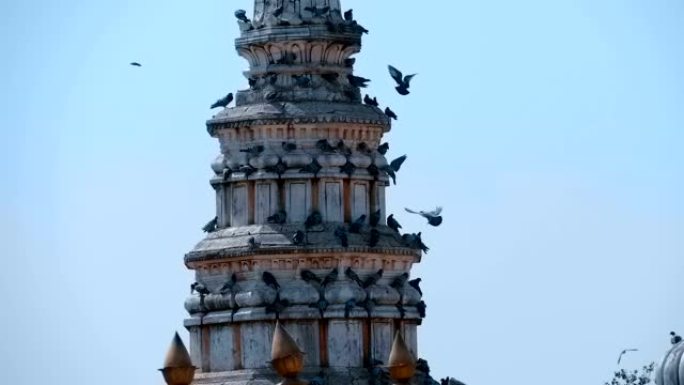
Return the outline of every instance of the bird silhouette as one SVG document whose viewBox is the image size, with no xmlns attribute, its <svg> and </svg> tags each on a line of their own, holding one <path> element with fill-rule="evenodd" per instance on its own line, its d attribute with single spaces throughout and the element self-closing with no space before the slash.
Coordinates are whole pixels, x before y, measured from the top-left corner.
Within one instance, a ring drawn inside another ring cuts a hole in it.
<svg viewBox="0 0 684 385">
<path fill-rule="evenodd" d="M 673 331 L 671 333 L 670 331 L 671 338 L 671 342 L 674 346 L 675 345 L 679 343 L 682 342 L 682 337 L 678 335 Z"/>
<path fill-rule="evenodd" d="M 331 272 L 326 275 L 323 280 L 321 284 L 324 287 L 334 282 L 338 279 L 339 272 L 338 268 L 335 268 L 331 270 Z"/>
<path fill-rule="evenodd" d="M 350 9 L 345 12 L 344 13 L 344 20 L 349 22 L 353 21 L 353 9 Z"/>
<path fill-rule="evenodd" d="M 410 93 L 409 90 L 410 82 L 414 76 L 418 74 L 406 75 L 408 76 L 403 76 L 402 72 L 389 64 L 388 67 L 391 77 L 397 82 L 398 86 L 395 88 L 399 94 L 403 95 L 407 95 Z"/>
<path fill-rule="evenodd" d="M 379 209 L 372 213 L 371 214 L 369 219 L 369 223 L 371 227 L 377 227 L 377 226 L 379 223 L 382 216 L 382 211 L 383 210 Z"/>
<path fill-rule="evenodd" d="M 211 105 L 210 109 L 214 109 L 220 107 L 226 108 L 224 107 L 226 107 L 233 101 L 234 97 L 232 93 L 229 93 L 229 94 L 222 98 L 218 100 L 213 104 Z"/>
<path fill-rule="evenodd" d="M 389 147 L 389 143 L 386 142 L 382 144 L 377 148 L 378 153 L 382 154 L 380 155 L 384 155 L 388 152 L 390 145 Z"/>
<path fill-rule="evenodd" d="M 345 270 L 345 276 L 351 280 L 352 281 L 356 283 L 360 286 L 363 286 L 363 282 L 358 275 L 351 267 L 347 267 Z"/>
<path fill-rule="evenodd" d="M 295 143 L 287 142 L 282 142 L 281 146 L 282 148 L 285 152 L 289 153 L 296 150 L 297 149 L 297 145 Z"/>
<path fill-rule="evenodd" d="M 618 366 L 621 362 L 622 357 L 628 352 L 635 352 L 639 350 L 637 349 L 624 349 L 620 354 L 617 362 Z"/>
<path fill-rule="evenodd" d="M 409 286 L 413 287 L 422 297 L 423 293 L 420 287 L 420 282 L 423 280 L 420 278 L 415 278 L 417 279 L 409 280 L 408 282 Z"/>
<path fill-rule="evenodd" d="M 379 269 L 376 273 L 372 274 L 365 279 L 363 283 L 363 287 L 366 288 L 376 284 L 382 277 L 384 273 L 384 269 Z"/>
<path fill-rule="evenodd" d="M 408 213 L 420 215 L 427 219 L 429 224 L 435 227 L 439 226 L 442 223 L 443 219 L 440 215 L 442 211 L 442 207 L 438 207 L 434 210 L 429 212 L 425 211 L 416 211 L 406 208 L 405 209 Z"/>
<path fill-rule="evenodd" d="M 303 231 L 299 230 L 293 234 L 292 241 L 292 243 L 297 246 L 305 245 L 306 235 Z"/>
<path fill-rule="evenodd" d="M 396 172 L 398 172 L 403 164 L 407 158 L 407 154 L 393 160 L 390 164 L 383 167 L 382 168 L 383 171 L 389 175 L 392 179 L 394 184 L 396 185 Z"/>
<path fill-rule="evenodd" d="M 372 248 L 377 246 L 380 240 L 380 233 L 377 229 L 373 228 L 370 232 L 369 245 Z"/>
<path fill-rule="evenodd" d="M 233 273 L 228 281 L 220 288 L 219 292 L 223 295 L 230 293 L 232 293 L 233 290 L 237 281 L 237 277 L 235 273 Z"/>
<path fill-rule="evenodd" d="M 387 117 L 391 119 L 397 120 L 398 118 L 398 117 L 394 111 L 393 111 L 388 107 L 387 106 L 384 112 Z"/>
<path fill-rule="evenodd" d="M 321 212 L 315 211 L 313 213 L 308 216 L 305 222 L 305 227 L 307 230 L 315 226 L 322 224 L 322 217 L 320 213 Z"/>
<path fill-rule="evenodd" d="M 312 282 L 320 284 L 322 282 L 321 280 L 316 274 L 309 270 L 303 269 L 305 270 L 301 270 L 300 275 L 303 280 L 308 283 L 312 283 Z"/>
<path fill-rule="evenodd" d="M 402 228 L 402 227 L 396 219 L 395 219 L 393 214 L 387 217 L 387 226 L 391 229 L 398 233 L 399 233 L 399 229 Z"/>
<path fill-rule="evenodd" d="M 377 107 L 379 104 L 377 100 L 377 98 L 370 98 L 370 97 L 367 93 L 364 97 L 364 103 L 367 105 Z"/>
<path fill-rule="evenodd" d="M 359 217 L 350 225 L 349 230 L 350 233 L 354 233 L 358 234 L 365 223 L 367 216 L 364 214 Z"/>
<path fill-rule="evenodd" d="M 339 239 L 341 245 L 345 248 L 349 246 L 349 244 L 347 232 L 343 227 L 339 227 L 334 231 L 334 235 Z"/>
<path fill-rule="evenodd" d="M 330 7 L 329 6 L 325 6 L 320 8 L 307 6 L 303 9 L 313 14 L 314 17 L 322 17 L 330 11 Z"/>
<path fill-rule="evenodd" d="M 319 173 L 322 168 L 322 167 L 319 162 L 315 159 L 313 159 L 311 163 L 307 165 L 300 169 L 299 173 L 310 173 L 316 175 Z"/>
<path fill-rule="evenodd" d="M 390 285 L 393 289 L 399 290 L 403 288 L 406 284 L 408 280 L 410 274 L 405 272 L 400 275 L 394 279 Z"/>
<path fill-rule="evenodd" d="M 350 74 L 346 77 L 348 78 L 350 84 L 355 87 L 363 88 L 368 87 L 366 83 L 370 82 L 370 79 L 364 78 Z"/>
<path fill-rule="evenodd" d="M 205 233 L 211 233 L 216 231 L 217 229 L 217 227 L 218 217 L 215 217 L 205 225 L 202 229 Z"/>
<path fill-rule="evenodd" d="M 282 210 L 279 210 L 278 212 L 273 215 L 272 215 L 267 218 L 267 222 L 271 224 L 275 224 L 282 225 L 286 223 L 287 219 L 287 215 L 286 211 Z"/>
<path fill-rule="evenodd" d="M 262 279 L 265 284 L 271 287 L 276 290 L 280 290 L 280 285 L 277 280 L 273 274 L 267 271 L 264 271 L 262 275 Z"/>
<path fill-rule="evenodd" d="M 131 62 L 130 65 L 136 67 L 142 67 L 142 65 L 138 62 Z"/>
<path fill-rule="evenodd" d="M 245 15 L 247 14 L 245 10 L 239 9 L 237 10 L 236 10 L 234 14 L 237 19 L 245 23 L 250 23 L 250 19 Z"/>
</svg>

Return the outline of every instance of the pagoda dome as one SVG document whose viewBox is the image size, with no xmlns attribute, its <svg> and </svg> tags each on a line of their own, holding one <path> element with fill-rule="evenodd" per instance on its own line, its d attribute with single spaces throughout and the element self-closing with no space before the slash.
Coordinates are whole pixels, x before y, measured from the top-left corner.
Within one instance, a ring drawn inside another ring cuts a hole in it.
<svg viewBox="0 0 684 385">
<path fill-rule="evenodd" d="M 655 381 L 657 385 L 677 385 L 684 384 L 684 342 L 680 341 L 672 346 L 670 350 L 665 355 L 658 363 L 655 370 Z"/>
</svg>

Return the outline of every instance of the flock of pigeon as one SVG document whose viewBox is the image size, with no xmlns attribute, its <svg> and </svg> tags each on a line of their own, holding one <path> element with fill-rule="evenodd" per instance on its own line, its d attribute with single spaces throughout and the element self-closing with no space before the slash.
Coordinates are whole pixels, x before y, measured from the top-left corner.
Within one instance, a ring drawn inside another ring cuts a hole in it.
<svg viewBox="0 0 684 385">
<path fill-rule="evenodd" d="M 384 274 L 385 270 L 381 269 L 362 280 L 351 267 L 347 267 L 344 272 L 345 277 L 356 284 L 366 292 L 365 300 L 361 301 L 350 299 L 345 304 L 344 312 L 345 318 L 348 318 L 353 310 L 358 307 L 365 309 L 369 318 L 377 304 L 372 298 L 368 290 L 373 286 L 377 284 Z M 301 270 L 300 275 L 302 280 L 317 289 L 320 298 L 309 306 L 318 310 L 322 318 L 330 303 L 325 299 L 325 289 L 339 278 L 339 268 L 334 268 L 322 278 L 309 270 Z M 281 298 L 281 286 L 274 275 L 268 271 L 264 271 L 261 278 L 264 284 L 276 291 L 275 299 L 265 307 L 266 312 L 274 314 L 278 320 L 281 313 L 291 305 L 289 300 Z M 204 302 L 206 296 L 211 294 L 230 295 L 234 299 L 236 292 L 237 277 L 234 272 L 227 282 L 214 294 L 205 284 L 196 282 L 191 285 L 191 294 L 196 292 L 200 297 L 200 309 L 206 310 Z M 409 280 L 409 273 L 404 273 L 391 282 L 390 287 L 394 288 L 401 295 L 396 305 L 403 319 L 406 313 L 403 303 L 404 303 L 405 287 L 412 287 L 421 297 L 423 293 L 420 287 L 421 278 Z M 416 306 L 419 316 L 424 319 L 427 305 L 421 300 Z M 235 305 L 232 309 L 233 315 L 238 311 L 239 307 Z"/>
</svg>

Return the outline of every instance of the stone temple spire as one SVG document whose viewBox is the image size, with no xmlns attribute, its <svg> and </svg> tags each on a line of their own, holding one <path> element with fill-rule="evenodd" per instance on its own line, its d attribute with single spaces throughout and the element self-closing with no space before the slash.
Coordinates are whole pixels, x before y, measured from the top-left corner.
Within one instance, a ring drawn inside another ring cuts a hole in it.
<svg viewBox="0 0 684 385">
<path fill-rule="evenodd" d="M 417 330 L 424 307 L 419 291 L 405 282 L 414 263 L 420 262 L 421 252 L 402 241 L 401 235 L 386 226 L 385 191 L 388 187 L 387 160 L 377 149 L 390 126 L 390 121 L 378 107 L 361 103 L 362 79 L 353 74 L 353 55 L 360 52 L 364 28 L 340 9 L 340 0 L 256 0 L 252 20 L 244 11 L 236 13 L 241 34 L 234 42 L 239 55 L 247 60 L 249 67 L 244 73 L 250 87 L 236 93 L 235 106 L 225 108 L 207 121 L 208 133 L 220 143 L 220 153 L 211 166 L 215 174 L 210 183 L 216 191 L 216 227 L 185 256 L 186 266 L 194 271 L 199 293 L 188 298 L 185 305 L 191 317 L 184 322 L 190 333 L 190 354 L 194 365 L 198 367 L 195 384 L 277 383 L 279 379 L 270 366 L 270 350 L 277 319 L 282 322 L 304 353 L 304 377 L 324 371 L 329 384 L 367 384 L 375 360 L 387 362 L 394 334 L 400 330 L 412 355 L 417 354 Z"/>
</svg>

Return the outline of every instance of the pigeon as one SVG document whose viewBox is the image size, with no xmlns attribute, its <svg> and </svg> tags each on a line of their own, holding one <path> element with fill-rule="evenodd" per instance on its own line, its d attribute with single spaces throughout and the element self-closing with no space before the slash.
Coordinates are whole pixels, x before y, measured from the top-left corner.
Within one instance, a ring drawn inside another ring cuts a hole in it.
<svg viewBox="0 0 684 385">
<path fill-rule="evenodd" d="M 671 342 L 674 346 L 682 341 L 682 337 L 678 335 L 673 331 L 671 333 L 670 331 L 671 338 Z"/>
<path fill-rule="evenodd" d="M 267 218 L 267 222 L 271 224 L 275 224 L 282 225 L 286 223 L 287 217 L 287 213 L 283 210 L 279 211 L 273 215 L 272 215 Z"/>
<path fill-rule="evenodd" d="M 368 30 L 354 21 L 352 24 L 352 29 L 356 32 L 368 34 L 369 32 Z"/>
<path fill-rule="evenodd" d="M 374 309 L 376 305 L 375 301 L 368 297 L 370 297 L 371 296 L 367 296 L 367 298 L 363 301 L 356 305 L 362 307 L 367 311 L 368 317 L 370 317 L 372 312 Z"/>
<path fill-rule="evenodd" d="M 363 282 L 357 274 L 353 271 L 351 267 L 347 267 L 345 270 L 345 276 L 351 280 L 351 281 L 356 282 L 359 286 L 363 286 Z"/>
<path fill-rule="evenodd" d="M 292 238 L 292 243 L 297 246 L 299 246 L 304 245 L 305 241 L 305 234 L 303 231 L 299 230 L 294 233 L 294 234 Z"/>
<path fill-rule="evenodd" d="M 420 278 L 415 278 L 417 279 L 409 280 L 408 282 L 409 286 L 410 286 L 416 290 L 422 297 L 423 293 L 420 287 L 420 282 L 423 280 Z"/>
<path fill-rule="evenodd" d="M 282 148 L 285 152 L 289 153 L 296 150 L 297 149 L 297 145 L 295 143 L 287 142 L 282 142 L 281 146 Z"/>
<path fill-rule="evenodd" d="M 364 103 L 367 105 L 377 107 L 379 104 L 377 100 L 377 98 L 372 98 L 372 100 L 368 94 L 367 93 L 364 97 Z"/>
<path fill-rule="evenodd" d="M 406 311 L 402 303 L 400 302 L 399 302 L 395 305 L 400 314 L 400 318 L 402 319 L 405 317 Z"/>
<path fill-rule="evenodd" d="M 321 283 L 323 287 L 325 287 L 331 283 L 336 281 L 338 277 L 340 271 L 336 268 L 334 268 L 331 272 L 326 275 Z"/>
<path fill-rule="evenodd" d="M 319 284 L 321 283 L 321 279 L 312 272 L 312 271 L 304 269 L 305 270 L 301 270 L 300 275 L 303 280 L 308 283 L 310 283 L 314 282 Z"/>
<path fill-rule="evenodd" d="M 407 158 L 407 154 L 393 160 L 389 165 L 382 167 L 382 170 L 386 172 L 392 179 L 394 184 L 396 185 L 396 174 L 400 169 L 402 165 Z"/>
<path fill-rule="evenodd" d="M 379 175 L 380 171 L 377 166 L 373 163 L 370 163 L 372 164 L 368 166 L 367 170 L 369 174 L 370 175 L 377 179 L 377 178 Z"/>
<path fill-rule="evenodd" d="M 353 21 L 353 9 L 349 9 L 348 11 L 344 12 L 344 20 L 349 22 Z"/>
<path fill-rule="evenodd" d="M 349 318 L 351 310 L 356 306 L 356 299 L 352 298 L 345 303 L 344 316 L 345 318 Z"/>
<path fill-rule="evenodd" d="M 349 246 L 348 237 L 346 230 L 342 227 L 338 227 L 334 232 L 334 234 L 339 240 L 341 245 L 345 248 Z"/>
<path fill-rule="evenodd" d="M 355 63 L 356 59 L 354 58 L 348 58 L 344 60 L 345 67 L 352 67 Z"/>
<path fill-rule="evenodd" d="M 319 310 L 321 318 L 323 317 L 324 313 L 327 308 L 329 304 L 324 298 L 322 298 L 314 304 L 308 305 L 312 308 L 315 308 Z"/>
<path fill-rule="evenodd" d="M 279 59 L 277 59 L 275 63 L 283 65 L 281 64 L 289 65 L 294 64 L 297 59 L 297 55 L 291 52 L 286 52 L 281 55 Z M 294 78 L 297 75 L 293 75 Z"/>
<path fill-rule="evenodd" d="M 217 229 L 218 217 L 216 217 L 213 219 L 205 225 L 202 229 L 205 233 L 211 233 L 216 231 Z"/>
<path fill-rule="evenodd" d="M 399 229 L 402 228 L 402 227 L 396 219 L 394 219 L 394 215 L 392 213 L 387 219 L 387 226 L 391 229 L 398 233 L 399 233 Z"/>
<path fill-rule="evenodd" d="M 248 240 L 248 249 L 250 250 L 254 250 L 260 247 L 260 243 L 256 241 L 255 237 L 250 237 Z"/>
<path fill-rule="evenodd" d="M 130 65 L 136 67 L 142 67 L 142 65 L 140 63 L 136 62 L 131 62 Z"/>
<path fill-rule="evenodd" d="M 273 15 L 276 17 L 280 17 L 282 14 L 284 10 L 284 5 L 282 5 L 280 6 L 274 10 Z"/>
<path fill-rule="evenodd" d="M 426 316 L 426 304 L 424 301 L 420 301 L 416 306 L 418 313 L 421 318 L 425 318 Z"/>
<path fill-rule="evenodd" d="M 369 276 L 363 283 L 363 287 L 366 288 L 370 287 L 370 286 L 374 285 L 382 278 L 384 271 L 382 268 L 375 273 Z"/>
<path fill-rule="evenodd" d="M 230 293 L 232 293 L 234 287 L 237 281 L 237 277 L 235 273 L 233 273 L 228 281 L 220 288 L 219 292 L 223 295 Z"/>
<path fill-rule="evenodd" d="M 635 352 L 639 350 L 637 349 L 624 349 L 620 354 L 618 359 L 617 364 L 620 365 L 622 357 L 628 352 Z"/>
<path fill-rule="evenodd" d="M 410 82 L 416 74 L 409 75 L 403 76 L 402 72 L 390 65 L 388 67 L 391 76 L 397 83 L 399 85 L 395 88 L 400 95 L 407 95 L 410 93 L 408 89 L 410 85 Z"/>
<path fill-rule="evenodd" d="M 232 175 L 233 171 L 231 168 L 227 167 L 223 169 L 222 176 L 223 181 L 225 181 L 229 180 Z"/>
<path fill-rule="evenodd" d="M 367 143 L 363 142 L 359 142 L 356 149 L 359 152 L 363 153 L 370 154 L 371 152 L 370 148 L 369 148 Z"/>
<path fill-rule="evenodd" d="M 386 142 L 382 144 L 377 148 L 377 152 L 381 154 L 381 155 L 385 155 L 388 152 L 389 148 L 389 144 L 390 143 Z"/>
<path fill-rule="evenodd" d="M 277 164 L 272 166 L 267 166 L 265 169 L 266 172 L 269 172 L 277 174 L 280 178 L 288 169 L 288 165 L 280 158 Z"/>
<path fill-rule="evenodd" d="M 335 83 L 339 77 L 339 73 L 326 73 L 321 75 L 322 78 L 330 83 Z"/>
<path fill-rule="evenodd" d="M 258 170 L 250 165 L 244 165 L 240 167 L 238 171 L 244 173 L 246 178 L 249 178 L 253 173 L 257 171 Z"/>
<path fill-rule="evenodd" d="M 235 14 L 234 14 L 237 19 L 245 23 L 250 23 L 250 19 L 246 17 L 246 11 L 241 9 L 239 9 L 235 11 Z"/>
<path fill-rule="evenodd" d="M 295 81 L 295 83 L 298 87 L 303 88 L 309 88 L 311 85 L 311 78 L 305 75 L 292 75 L 292 77 Z"/>
<path fill-rule="evenodd" d="M 349 232 L 352 233 L 358 234 L 365 223 L 367 217 L 364 213 L 352 223 L 349 228 Z"/>
<path fill-rule="evenodd" d="M 211 294 L 211 291 L 204 284 L 197 282 L 196 282 L 191 285 L 191 293 L 196 292 L 201 296 L 203 296 Z"/>
<path fill-rule="evenodd" d="M 272 273 L 265 271 L 264 271 L 262 275 L 262 279 L 265 284 L 271 287 L 276 290 L 280 290 L 280 286 L 275 277 Z"/>
<path fill-rule="evenodd" d="M 210 109 L 214 109 L 220 107 L 226 108 L 224 107 L 226 107 L 233 101 L 234 97 L 232 93 L 227 94 L 224 98 L 218 100 L 213 104 L 211 105 Z"/>
<path fill-rule="evenodd" d="M 387 117 L 391 119 L 397 120 L 398 118 L 398 117 L 395 112 L 394 112 L 388 107 L 387 106 L 384 112 Z"/>
<path fill-rule="evenodd" d="M 422 241 L 422 233 L 417 234 L 402 234 L 402 238 L 407 245 L 412 248 L 419 249 L 426 253 L 430 250 Z"/>
<path fill-rule="evenodd" d="M 322 8 L 308 6 L 303 9 L 313 14 L 314 17 L 322 17 L 330 11 L 330 7 L 329 6 L 321 7 Z"/>
<path fill-rule="evenodd" d="M 315 159 L 313 159 L 311 163 L 304 167 L 300 169 L 300 173 L 308 173 L 316 175 L 318 174 L 322 168 L 322 167 L 319 162 Z"/>
<path fill-rule="evenodd" d="M 315 147 L 316 145 L 316 148 L 325 153 L 332 153 L 336 152 L 336 148 L 331 145 L 328 140 L 324 139 L 320 139 L 322 140 L 317 141 Z"/>
<path fill-rule="evenodd" d="M 350 84 L 355 87 L 365 88 L 367 85 L 366 83 L 370 82 L 370 79 L 368 79 L 361 77 L 355 76 L 351 74 L 350 73 L 347 77 L 349 81 Z"/>
<path fill-rule="evenodd" d="M 377 229 L 373 228 L 370 232 L 369 246 L 372 248 L 377 246 L 379 242 L 380 238 L 380 233 Z"/>
<path fill-rule="evenodd" d="M 435 227 L 439 226 L 442 223 L 443 219 L 440 215 L 442 211 L 442 207 L 438 207 L 433 211 L 429 212 L 423 211 L 416 211 L 406 208 L 404 209 L 410 213 L 420 215 L 427 219 L 429 224 Z"/>
<path fill-rule="evenodd" d="M 356 170 L 357 167 L 349 160 L 347 160 L 347 161 L 344 165 L 340 167 L 340 172 L 344 173 L 350 177 L 353 175 Z"/>
<path fill-rule="evenodd" d="M 256 146 L 250 147 L 246 149 L 241 149 L 240 152 L 245 153 L 252 156 L 257 156 L 264 152 L 265 148 L 263 145 L 258 145 Z"/>
<path fill-rule="evenodd" d="M 307 230 L 315 226 L 322 224 L 322 218 L 321 214 L 317 211 L 314 212 L 308 216 L 305 222 L 305 227 Z"/>
<path fill-rule="evenodd" d="M 339 140 L 335 148 L 337 151 L 344 155 L 348 157 L 349 156 L 352 154 L 352 149 L 347 146 L 346 146 L 344 141 L 343 140 Z"/>
<path fill-rule="evenodd" d="M 406 284 L 408 280 L 409 276 L 409 273 L 404 273 L 394 279 L 390 285 L 393 289 L 399 290 L 403 288 Z"/>
<path fill-rule="evenodd" d="M 379 223 L 381 218 L 382 211 L 383 210 L 379 209 L 378 210 L 372 213 L 371 213 L 369 221 L 370 226 L 373 227 L 377 227 Z"/>
</svg>

